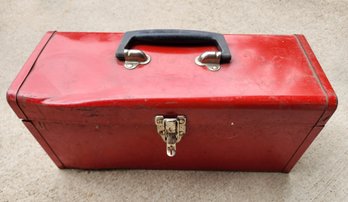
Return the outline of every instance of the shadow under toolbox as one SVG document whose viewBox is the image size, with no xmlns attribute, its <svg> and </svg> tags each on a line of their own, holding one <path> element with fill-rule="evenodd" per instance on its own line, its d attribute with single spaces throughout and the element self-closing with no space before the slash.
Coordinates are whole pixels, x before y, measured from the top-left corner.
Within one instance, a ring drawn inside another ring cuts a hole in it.
<svg viewBox="0 0 348 202">
<path fill-rule="evenodd" d="M 337 97 L 309 45 L 303 35 L 224 35 L 208 32 L 181 30 L 143 30 L 124 33 L 48 32 L 31 55 L 7 92 L 7 99 L 12 108 L 59 168 L 103 169 L 118 168 L 153 169 L 237 170 L 244 171 L 270 171 L 289 172 L 324 126 L 337 107 Z"/>
</svg>

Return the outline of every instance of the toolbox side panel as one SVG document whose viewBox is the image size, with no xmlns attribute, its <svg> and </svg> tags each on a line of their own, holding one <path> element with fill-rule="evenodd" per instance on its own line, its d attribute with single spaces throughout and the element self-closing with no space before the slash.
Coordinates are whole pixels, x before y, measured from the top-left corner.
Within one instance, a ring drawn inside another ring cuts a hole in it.
<svg viewBox="0 0 348 202">
<path fill-rule="evenodd" d="M 48 155 L 56 165 L 56 166 L 60 168 L 64 168 L 64 166 L 58 157 L 52 149 L 45 139 L 36 128 L 33 124 L 32 122 L 28 121 L 23 121 L 24 124 L 31 133 L 35 138 Z"/>
<path fill-rule="evenodd" d="M 9 104 L 13 110 L 20 119 L 27 119 L 26 115 L 23 112 L 20 108 L 17 103 L 17 94 L 24 81 L 29 74 L 32 68 L 40 54 L 50 39 L 54 34 L 54 32 L 47 32 L 41 40 L 37 46 L 24 65 L 9 88 L 7 92 L 7 100 Z"/>
<path fill-rule="evenodd" d="M 297 35 L 298 38 L 301 44 L 305 51 L 305 53 L 319 78 L 320 82 L 322 85 L 327 95 L 327 107 L 326 111 L 316 125 L 320 126 L 324 126 L 329 119 L 333 114 L 337 108 L 338 102 L 337 96 L 328 79 L 319 62 L 306 39 L 303 35 Z"/>
<path fill-rule="evenodd" d="M 323 126 L 318 126 L 313 128 L 307 137 L 306 137 L 301 145 L 290 160 L 284 168 L 283 171 L 287 173 L 291 171 L 291 170 L 295 165 L 300 158 L 301 158 L 304 153 L 308 148 L 320 132 L 323 128 Z"/>
<path fill-rule="evenodd" d="M 304 140 L 303 142 L 297 150 L 284 168 L 283 172 L 290 172 L 297 162 L 312 143 L 317 136 L 323 128 L 335 111 L 337 107 L 338 102 L 337 97 L 330 83 L 312 50 L 309 45 L 306 39 L 303 35 L 296 35 L 299 43 L 299 46 L 303 48 L 303 54 L 307 57 L 309 65 L 314 69 L 314 73 L 318 76 L 318 82 L 322 86 L 323 90 L 326 95 L 326 104 L 324 112 L 322 114 L 311 131 Z"/>
</svg>

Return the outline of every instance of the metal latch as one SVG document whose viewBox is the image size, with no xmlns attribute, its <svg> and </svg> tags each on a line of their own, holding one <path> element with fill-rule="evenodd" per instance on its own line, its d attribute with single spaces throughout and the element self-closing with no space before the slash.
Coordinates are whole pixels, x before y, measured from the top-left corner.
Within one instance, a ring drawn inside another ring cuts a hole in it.
<svg viewBox="0 0 348 202">
<path fill-rule="evenodd" d="M 185 116 L 180 115 L 175 118 L 164 118 L 164 116 L 156 116 L 155 119 L 155 123 L 157 127 L 157 131 L 158 133 L 166 144 L 166 152 L 169 157 L 171 157 L 175 156 L 176 152 L 176 143 L 180 142 L 181 139 L 186 132 L 186 120 Z"/>
<path fill-rule="evenodd" d="M 205 52 L 200 55 L 195 59 L 195 63 L 200 66 L 204 66 L 208 68 L 208 70 L 212 71 L 216 71 L 220 70 L 221 66 L 220 67 L 221 54 L 223 54 L 219 51 L 215 52 L 216 51 L 208 51 L 206 52 Z"/>
<path fill-rule="evenodd" d="M 148 55 L 144 52 L 140 50 L 134 49 L 125 49 L 124 52 L 125 60 L 124 67 L 127 69 L 133 69 L 137 67 L 140 64 L 144 65 L 149 63 L 151 59 L 149 55 Z"/>
</svg>

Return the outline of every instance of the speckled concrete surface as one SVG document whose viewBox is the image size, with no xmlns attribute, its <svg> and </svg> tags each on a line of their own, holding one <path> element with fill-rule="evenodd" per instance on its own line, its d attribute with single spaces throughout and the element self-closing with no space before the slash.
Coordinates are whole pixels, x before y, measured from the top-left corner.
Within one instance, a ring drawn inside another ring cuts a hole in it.
<svg viewBox="0 0 348 202">
<path fill-rule="evenodd" d="M 121 200 L 138 201 L 239 201 L 243 200 L 256 201 L 348 201 L 348 139 L 347 135 L 348 93 L 348 1 L 321 1 L 317 0 L 297 1 L 270 0 L 260 1 L 214 1 L 156 1 L 107 1 L 93 2 L 85 0 L 75 1 L 27 1 L 1 0 L 0 5 L 0 95 L 0 159 L 0 201 L 49 201 L 117 201 Z M 6 90 L 29 55 L 47 30 L 74 31 L 123 31 L 148 28 L 179 28 L 205 30 L 226 33 L 257 33 L 282 34 L 301 33 L 305 34 L 339 97 L 339 108 L 325 128 L 290 174 L 225 172 L 163 171 L 124 170 L 120 171 L 95 171 L 59 170 L 55 166 L 8 106 L 5 97 Z"/>
</svg>

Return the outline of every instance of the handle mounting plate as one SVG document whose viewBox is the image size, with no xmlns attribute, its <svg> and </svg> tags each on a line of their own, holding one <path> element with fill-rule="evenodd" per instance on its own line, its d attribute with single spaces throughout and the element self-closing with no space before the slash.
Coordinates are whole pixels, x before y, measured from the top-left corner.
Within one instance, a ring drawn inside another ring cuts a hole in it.
<svg viewBox="0 0 348 202">
<path fill-rule="evenodd" d="M 203 53 L 197 57 L 196 56 L 195 63 L 200 66 L 204 66 L 207 67 L 208 70 L 212 71 L 216 71 L 220 70 L 221 66 L 220 64 L 221 56 L 221 52 L 219 51 L 208 51 Z"/>
<path fill-rule="evenodd" d="M 124 67 L 129 70 L 134 69 L 139 65 L 141 64 L 142 65 L 147 64 L 151 61 L 151 57 L 144 52 L 140 50 L 134 49 L 126 49 L 124 50 L 125 60 Z"/>
</svg>

